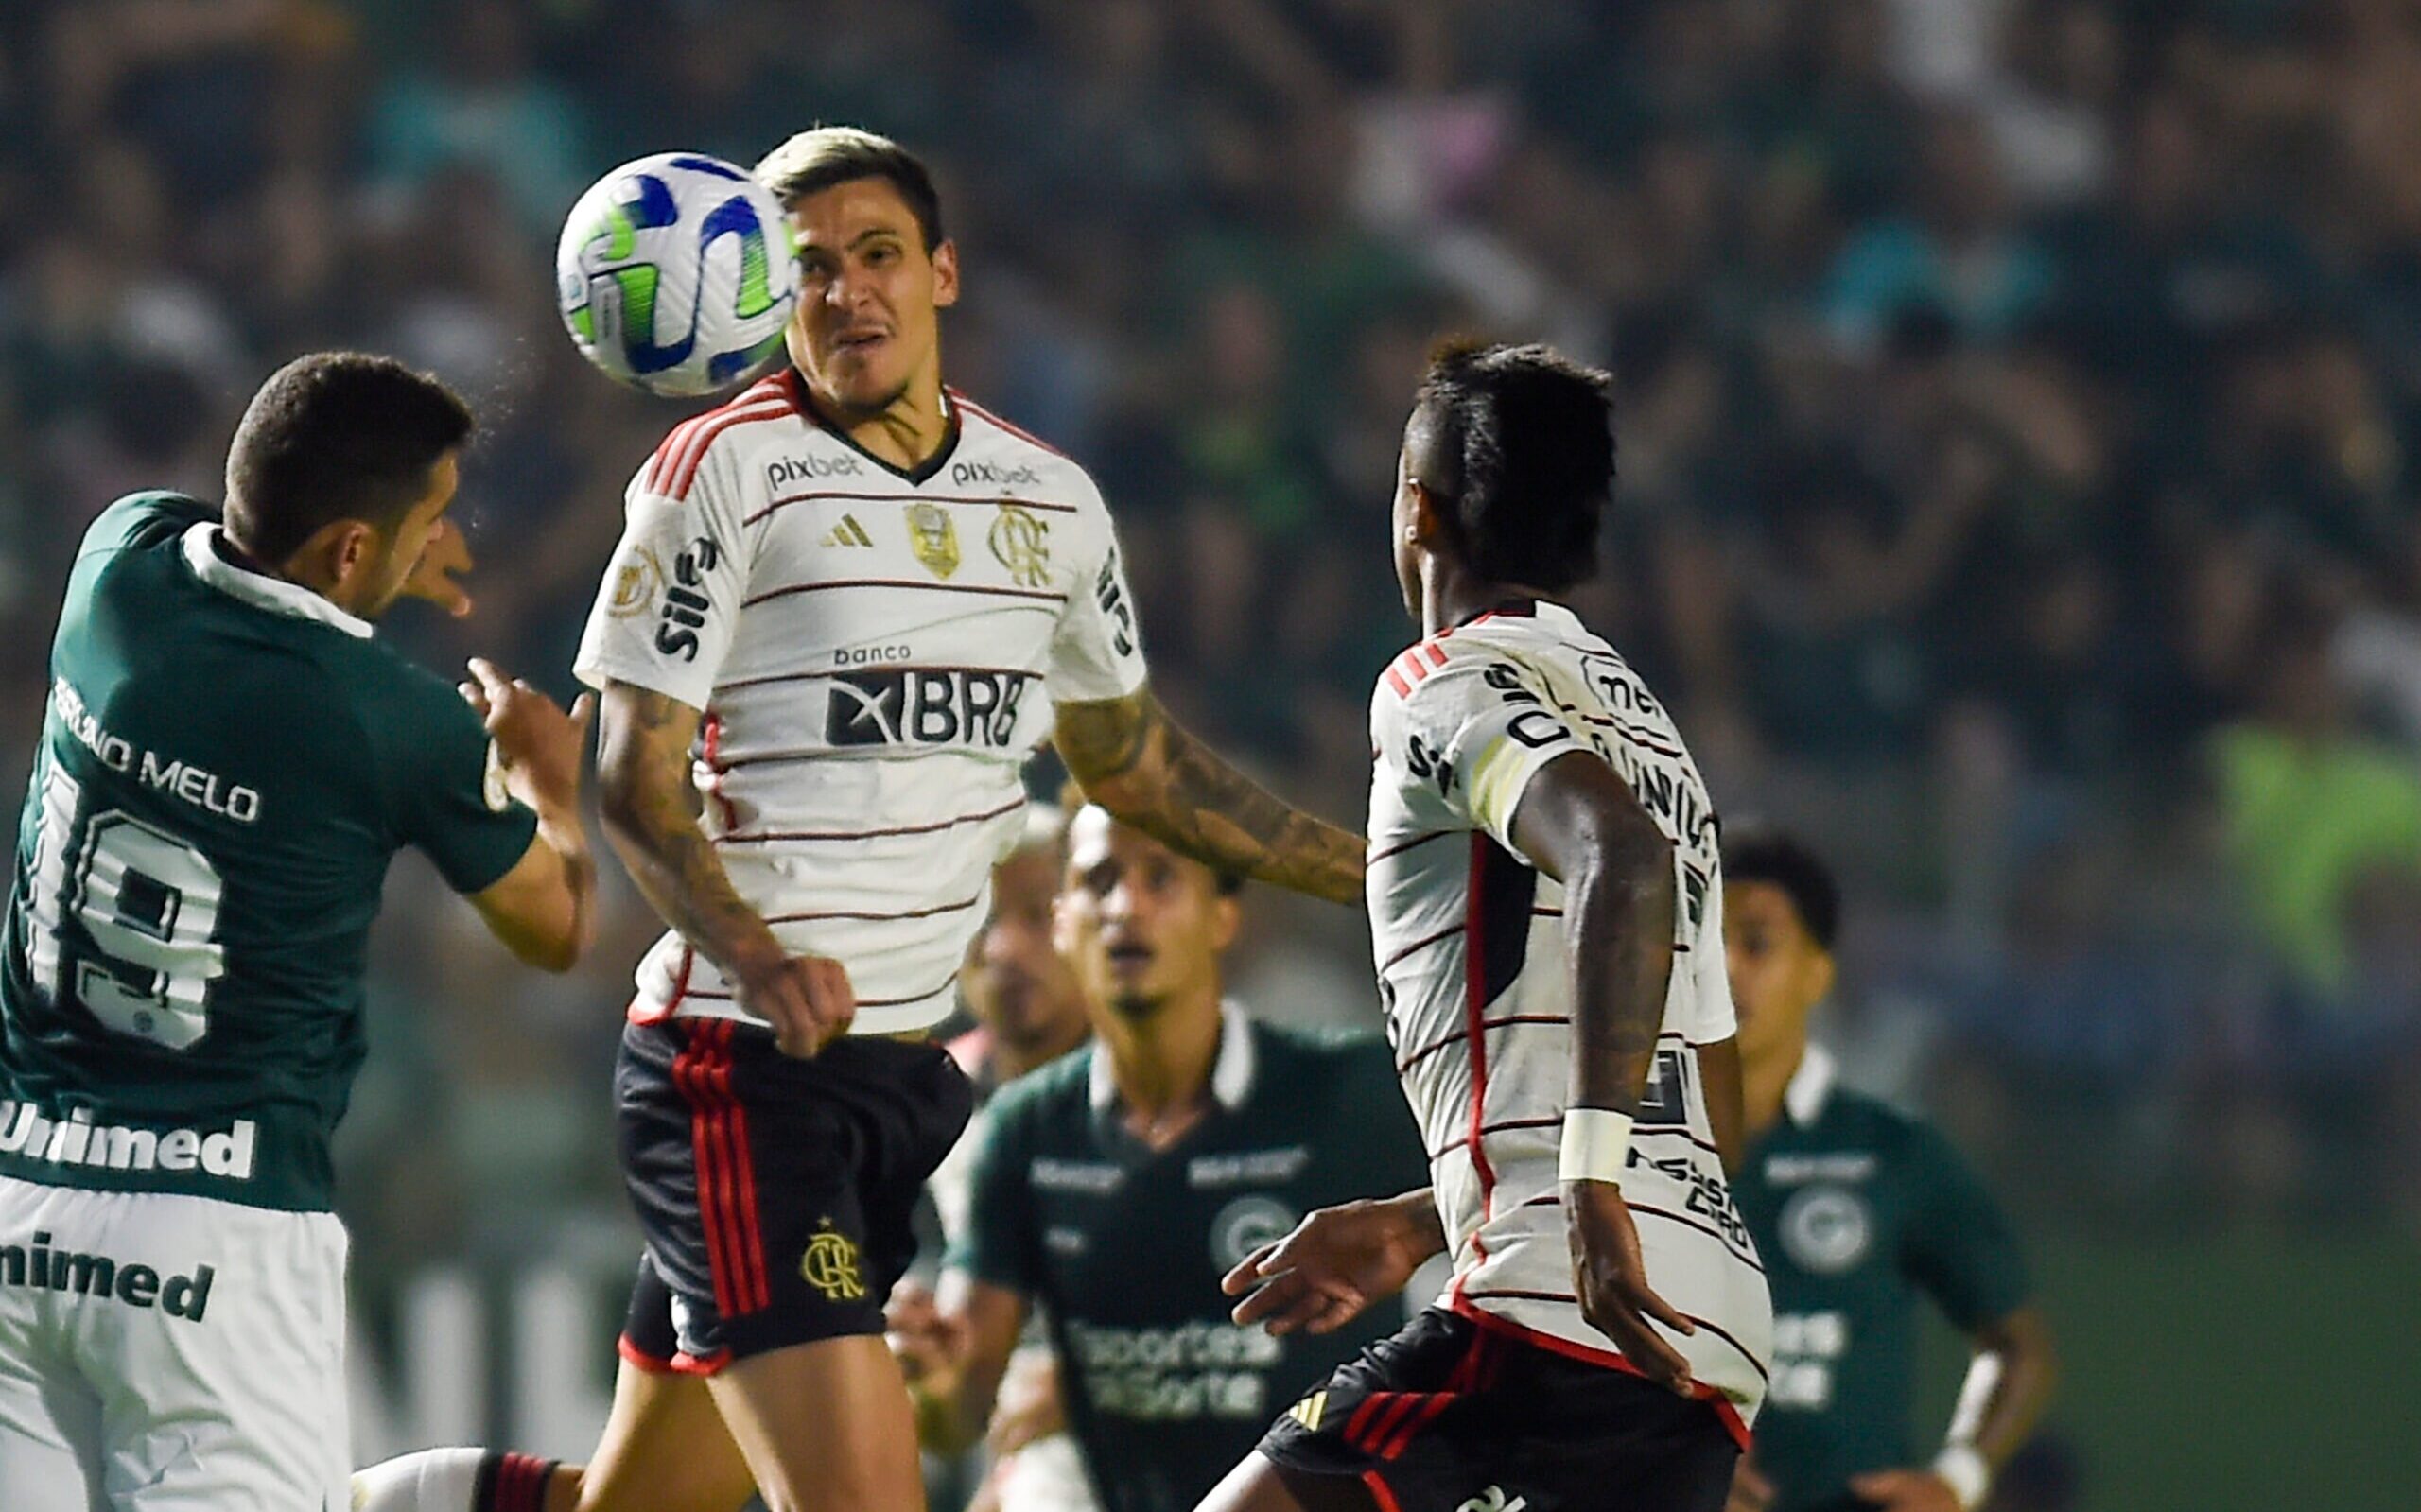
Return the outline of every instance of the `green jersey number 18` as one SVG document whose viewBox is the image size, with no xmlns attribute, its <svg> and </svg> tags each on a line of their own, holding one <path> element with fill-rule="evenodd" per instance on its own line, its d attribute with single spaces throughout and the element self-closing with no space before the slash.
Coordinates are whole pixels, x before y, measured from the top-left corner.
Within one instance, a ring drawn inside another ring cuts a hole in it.
<svg viewBox="0 0 2421 1512">
<path fill-rule="evenodd" d="M 34 859 L 28 961 L 36 987 L 57 1001 L 65 987 L 106 1027 L 176 1051 L 189 1048 L 207 1033 L 209 988 L 225 969 L 223 947 L 214 939 L 221 890 L 221 877 L 202 851 L 149 824 L 115 809 L 94 815 L 78 832 L 82 785 L 45 757 L 42 787 L 42 822 Z M 90 936 L 96 959 L 72 959 L 61 930 L 70 917 Z"/>
</svg>

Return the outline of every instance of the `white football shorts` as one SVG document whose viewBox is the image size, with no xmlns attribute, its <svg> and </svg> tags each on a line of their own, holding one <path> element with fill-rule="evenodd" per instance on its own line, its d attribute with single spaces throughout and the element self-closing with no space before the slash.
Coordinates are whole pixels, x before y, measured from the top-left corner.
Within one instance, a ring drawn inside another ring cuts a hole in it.
<svg viewBox="0 0 2421 1512">
<path fill-rule="evenodd" d="M 21 1512 L 337 1512 L 349 1508 L 349 1440 L 343 1364 L 346 1233 L 334 1214 L 274 1211 L 185 1195 L 97 1192 L 0 1178 L 0 1508 Z"/>
</svg>

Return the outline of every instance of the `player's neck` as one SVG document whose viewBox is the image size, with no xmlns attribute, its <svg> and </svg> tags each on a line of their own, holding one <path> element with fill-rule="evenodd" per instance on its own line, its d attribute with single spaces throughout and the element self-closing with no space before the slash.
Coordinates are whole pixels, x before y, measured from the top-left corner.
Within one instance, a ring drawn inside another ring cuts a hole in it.
<svg viewBox="0 0 2421 1512">
<path fill-rule="evenodd" d="M 951 425 L 937 368 L 919 373 L 893 403 L 877 411 L 850 411 L 835 404 L 830 397 L 809 390 L 810 399 L 821 418 L 864 453 L 902 473 L 915 473 L 949 443 Z"/>
<path fill-rule="evenodd" d="M 1773 1057 L 1770 1061 L 1744 1064 L 1742 1071 L 1742 1094 L 1744 1120 L 1750 1140 L 1759 1139 L 1781 1120 L 1789 1086 L 1804 1060 L 1805 1047 L 1803 1040 L 1792 1053 Z"/>
<path fill-rule="evenodd" d="M 1062 1032 L 1030 1036 L 1015 1041 L 994 1034 L 992 1056 L 999 1082 L 1016 1079 L 1054 1060 L 1073 1050 L 1085 1040 L 1090 1027 L 1080 1017 Z"/>
<path fill-rule="evenodd" d="M 1485 579 L 1472 573 L 1443 555 L 1432 554 L 1423 561 L 1422 626 L 1424 636 L 1430 636 L 1511 603 L 1551 599 L 1552 595 L 1529 585 Z"/>
<path fill-rule="evenodd" d="M 1101 1028 L 1101 1038 L 1110 1058 L 1111 1079 L 1129 1122 L 1142 1129 L 1162 1131 L 1172 1142 L 1208 1104 L 1223 1031 L 1218 984 L 1214 981 L 1141 1019 L 1109 1014 Z"/>
</svg>

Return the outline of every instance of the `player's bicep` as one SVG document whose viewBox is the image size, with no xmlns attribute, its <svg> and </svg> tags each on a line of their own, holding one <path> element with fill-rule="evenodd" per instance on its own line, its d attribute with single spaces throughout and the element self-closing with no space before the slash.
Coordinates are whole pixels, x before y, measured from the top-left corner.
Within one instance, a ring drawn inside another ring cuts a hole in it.
<svg viewBox="0 0 2421 1512">
<path fill-rule="evenodd" d="M 683 818 L 695 821 L 698 803 L 689 756 L 705 717 L 700 707 L 649 686 L 610 678 L 602 686 L 598 719 L 600 800 L 608 824 L 618 830 L 646 827 Z"/>
<path fill-rule="evenodd" d="M 568 970 L 577 962 L 581 931 L 579 895 L 569 864 L 545 839 L 533 839 L 516 863 L 496 883 L 469 895 L 469 900 L 492 932 L 518 960 L 539 968 L 557 972 Z"/>
<path fill-rule="evenodd" d="M 731 647 L 747 591 L 748 540 L 740 512 L 725 503 L 714 471 L 701 471 L 690 495 L 677 501 L 635 486 L 623 534 L 611 558 L 581 643 L 574 669 L 583 681 L 601 690 L 615 679 L 645 686 L 702 708 L 708 701 Z"/>
<path fill-rule="evenodd" d="M 1073 582 L 1054 632 L 1045 688 L 1055 704 L 1118 700 L 1133 694 L 1142 686 L 1146 674 L 1133 597 L 1113 531 L 1105 516 L 1099 523 L 1105 538 L 1100 564 Z"/>
<path fill-rule="evenodd" d="M 413 670 L 381 698 L 359 706 L 377 758 L 387 808 L 396 837 L 427 855 L 451 888 L 468 896 L 496 884 L 523 859 L 538 827 L 535 814 L 510 796 L 499 751 L 476 714 L 443 682 Z"/>
<path fill-rule="evenodd" d="M 1508 659 L 1469 652 L 1441 652 L 1433 641 L 1399 658 L 1382 680 L 1375 727 L 1385 759 L 1416 783 L 1433 790 L 1445 810 L 1515 849 L 1513 818 L 1533 780 L 1557 756 L 1593 749 L 1531 674 Z"/>
<path fill-rule="evenodd" d="M 1991 1319 L 2013 1312 L 2026 1302 L 2031 1289 L 2021 1246 L 2006 1215 L 1973 1170 L 1938 1133 L 1922 1126 L 1913 1131 L 1910 1162 L 1917 1169 L 1915 1216 L 1904 1243 L 1909 1275 L 1957 1326 L 1969 1330 Z"/>
</svg>

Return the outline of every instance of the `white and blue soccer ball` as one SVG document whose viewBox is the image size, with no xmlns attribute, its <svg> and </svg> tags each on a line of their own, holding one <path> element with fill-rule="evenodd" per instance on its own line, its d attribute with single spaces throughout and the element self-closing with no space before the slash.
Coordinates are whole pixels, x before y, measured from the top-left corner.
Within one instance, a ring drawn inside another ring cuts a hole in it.
<svg viewBox="0 0 2421 1512">
<path fill-rule="evenodd" d="M 604 176 L 574 204 L 558 245 L 556 263 L 560 312 L 576 344 L 588 359 L 611 377 L 662 397 L 695 397 L 729 388 L 754 375 L 780 352 L 801 283 L 790 229 L 777 201 L 746 170 L 702 153 L 663 153 L 629 162 Z"/>
</svg>

